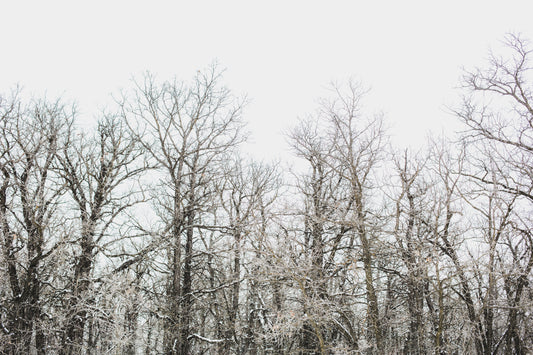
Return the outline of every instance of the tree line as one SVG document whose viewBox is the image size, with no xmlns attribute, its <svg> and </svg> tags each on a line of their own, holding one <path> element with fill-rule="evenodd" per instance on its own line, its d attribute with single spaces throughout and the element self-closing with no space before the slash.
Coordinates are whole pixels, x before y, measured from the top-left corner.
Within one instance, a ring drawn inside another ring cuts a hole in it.
<svg viewBox="0 0 533 355">
<path fill-rule="evenodd" d="M 147 73 L 117 99 L 115 107 L 102 113 L 94 130 L 80 129 L 76 107 L 61 100 L 24 99 L 18 89 L 0 99 L 0 354 L 525 354 L 533 351 L 533 292 L 531 288 L 533 260 L 533 82 L 531 75 L 531 44 L 519 35 L 507 35 L 503 54 L 490 53 L 487 64 L 464 73 L 460 101 L 452 110 L 464 128 L 456 137 L 432 139 L 421 151 L 396 149 L 388 140 L 385 117 L 364 110 L 365 87 L 354 80 L 331 86 L 331 96 L 322 100 L 315 112 L 293 126 L 286 136 L 299 168 L 282 170 L 282 164 L 253 160 L 241 150 L 247 136 L 242 111 L 245 103 L 222 84 L 222 72 L 215 66 L 197 74 L 191 81 L 161 81 Z"/>
</svg>

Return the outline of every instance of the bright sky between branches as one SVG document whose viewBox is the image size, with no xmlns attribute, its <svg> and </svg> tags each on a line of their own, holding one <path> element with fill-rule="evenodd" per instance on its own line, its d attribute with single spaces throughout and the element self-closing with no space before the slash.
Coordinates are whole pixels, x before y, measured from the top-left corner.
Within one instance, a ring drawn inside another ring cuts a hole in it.
<svg viewBox="0 0 533 355">
<path fill-rule="evenodd" d="M 259 156 L 269 157 L 284 155 L 286 144 L 282 134 L 297 118 L 313 112 L 317 106 L 316 99 L 326 93 L 325 88 L 330 81 L 355 77 L 371 88 L 367 103 L 368 111 L 383 111 L 388 120 L 393 141 L 400 145 L 423 145 L 427 132 L 453 128 L 455 120 L 444 108 L 458 98 L 453 89 L 458 83 L 462 68 L 483 65 L 489 46 L 496 46 L 506 32 L 519 32 L 533 40 L 531 17 L 533 5 L 525 1 L 470 1 L 466 2 L 390 1 L 371 2 L 355 1 L 264 1 L 152 1 L 97 1 L 89 2 L 59 1 L 20 1 L 2 3 L 2 54 L 0 58 L 0 92 L 6 93 L 18 82 L 28 91 L 53 97 L 59 96 L 78 101 L 83 118 L 89 123 L 110 100 L 110 94 L 131 86 L 131 77 L 148 70 L 165 79 L 175 76 L 188 79 L 215 60 L 226 69 L 225 82 L 237 94 L 247 95 L 251 101 L 244 113 L 254 137 L 248 148 Z"/>
</svg>

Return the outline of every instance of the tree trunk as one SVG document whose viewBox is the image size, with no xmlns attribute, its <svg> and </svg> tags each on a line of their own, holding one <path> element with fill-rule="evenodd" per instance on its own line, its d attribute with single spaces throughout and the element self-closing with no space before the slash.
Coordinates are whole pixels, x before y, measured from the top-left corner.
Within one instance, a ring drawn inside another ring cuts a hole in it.
<svg viewBox="0 0 533 355">
<path fill-rule="evenodd" d="M 380 353 L 383 349 L 382 336 L 378 305 L 377 296 L 374 286 L 372 271 L 372 258 L 370 242 L 367 237 L 364 222 L 364 218 L 362 205 L 362 201 L 360 196 L 360 192 L 356 192 L 357 196 L 356 200 L 357 216 L 357 232 L 361 242 L 363 264 L 365 275 L 365 282 L 368 306 L 367 307 L 367 316 L 370 329 L 375 342 L 376 348 Z"/>
<path fill-rule="evenodd" d="M 194 211 L 190 210 L 187 214 L 186 240 L 183 273 L 183 285 L 181 299 L 181 313 L 180 346 L 179 354 L 189 354 L 190 350 L 190 342 L 189 338 L 192 318 L 191 316 L 192 306 L 192 257 L 193 249 L 194 227 L 193 227 L 195 215 Z"/>
</svg>

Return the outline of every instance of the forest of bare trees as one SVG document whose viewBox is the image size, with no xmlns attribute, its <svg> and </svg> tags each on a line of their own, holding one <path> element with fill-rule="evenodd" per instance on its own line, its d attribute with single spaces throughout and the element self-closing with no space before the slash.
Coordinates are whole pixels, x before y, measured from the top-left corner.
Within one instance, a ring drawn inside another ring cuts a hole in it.
<svg viewBox="0 0 533 355">
<path fill-rule="evenodd" d="M 139 78 L 103 113 L 93 130 L 81 128 L 76 106 L 63 100 L 27 99 L 19 88 L 0 97 L 0 354 L 484 354 L 530 354 L 533 350 L 533 107 L 532 44 L 518 35 L 507 35 L 503 53 L 490 53 L 487 63 L 465 72 L 459 88 L 460 99 L 448 110 L 463 124 L 456 136 L 431 139 L 423 150 L 399 149 L 390 144 L 386 117 L 365 107 L 366 86 L 353 80 L 331 86 L 331 96 L 320 100 L 319 107 L 286 132 L 295 168 L 285 169 L 286 163 L 256 161 L 241 147 L 248 137 L 242 110 L 247 103 L 223 85 L 222 71 L 215 66 L 198 73 L 191 81 L 161 80 L 149 74 Z"/>
</svg>

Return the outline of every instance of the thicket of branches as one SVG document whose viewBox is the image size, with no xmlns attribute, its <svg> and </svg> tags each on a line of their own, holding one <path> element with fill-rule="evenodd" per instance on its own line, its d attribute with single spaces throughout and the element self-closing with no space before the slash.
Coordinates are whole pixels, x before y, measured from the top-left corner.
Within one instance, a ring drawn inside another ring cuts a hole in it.
<svg viewBox="0 0 533 355">
<path fill-rule="evenodd" d="M 318 110 L 292 128 L 286 137 L 294 155 L 305 167 L 287 173 L 277 164 L 254 161 L 240 151 L 246 135 L 242 114 L 243 102 L 221 84 L 221 72 L 215 67 L 199 73 L 191 82 L 161 81 L 146 74 L 103 115 L 93 133 L 77 127 L 77 111 L 60 100 L 23 100 L 18 89 L 0 99 L 0 354 L 525 354 L 533 351 L 533 292 L 531 288 L 533 260 L 533 84 L 530 62 L 533 48 L 521 36 L 509 35 L 502 55 L 490 53 L 487 65 L 464 73 L 461 102 L 452 110 L 465 127 L 459 136 L 431 141 L 426 149 L 416 152 L 391 148 L 383 116 L 369 113 L 364 109 L 365 87 L 354 81 L 332 86 L 332 96 L 322 101 Z"/>
</svg>

